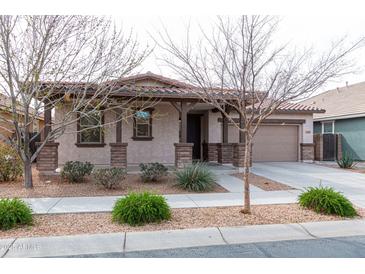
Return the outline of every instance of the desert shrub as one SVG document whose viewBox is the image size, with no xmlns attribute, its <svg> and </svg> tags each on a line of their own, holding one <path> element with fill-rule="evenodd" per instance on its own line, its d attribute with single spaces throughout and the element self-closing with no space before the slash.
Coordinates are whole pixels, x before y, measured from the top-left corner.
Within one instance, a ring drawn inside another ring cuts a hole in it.
<svg viewBox="0 0 365 274">
<path fill-rule="evenodd" d="M 337 159 L 337 164 L 338 164 L 340 168 L 344 168 L 347 169 L 352 168 L 355 164 L 354 160 L 351 154 L 347 153 L 343 153 L 342 157 L 341 159 Z"/>
<path fill-rule="evenodd" d="M 83 181 L 85 176 L 90 175 L 94 167 L 94 165 L 89 162 L 71 161 L 67 161 L 64 166 L 61 172 L 61 175 L 63 179 L 67 179 L 69 182 L 74 183 L 82 182 Z"/>
<path fill-rule="evenodd" d="M 353 217 L 357 215 L 357 213 L 352 204 L 345 196 L 330 187 L 310 187 L 304 192 L 299 195 L 299 204 L 304 207 L 313 210 L 318 213 L 330 214 L 337 215 L 344 217 Z"/>
<path fill-rule="evenodd" d="M 121 224 L 126 223 L 133 226 L 138 225 L 142 225 L 147 223 L 158 222 L 165 220 L 171 219 L 171 213 L 170 208 L 163 196 L 159 195 L 152 194 L 148 192 L 142 193 L 131 193 L 125 197 L 120 199 L 115 203 L 112 213 L 112 217 L 113 221 Z"/>
<path fill-rule="evenodd" d="M 111 167 L 113 168 L 109 168 L 95 169 L 92 173 L 93 178 L 95 182 L 95 183 L 103 186 L 107 189 L 114 189 L 122 183 L 122 182 L 125 178 L 127 173 L 125 169 L 123 168 Z"/>
<path fill-rule="evenodd" d="M 12 228 L 18 225 L 31 225 L 33 221 L 32 212 L 28 205 L 23 201 L 19 199 L 15 198 L 16 199 L 0 199 L 0 230 L 7 230 Z"/>
<path fill-rule="evenodd" d="M 15 180 L 20 176 L 21 176 L 23 169 L 23 165 L 21 160 L 17 153 L 13 148 L 8 145 L 1 142 L 0 143 L 0 182 L 3 181 L 11 181 Z"/>
<path fill-rule="evenodd" d="M 167 174 L 168 169 L 162 164 L 161 164 L 157 162 L 153 163 L 143 164 L 141 162 L 140 166 L 141 172 L 141 177 L 143 182 L 147 182 L 151 181 L 154 182 L 158 181 L 161 177 L 168 175 Z"/>
<path fill-rule="evenodd" d="M 208 169 L 204 163 L 196 163 L 185 167 L 184 169 L 176 171 L 177 185 L 186 190 L 190 191 L 199 192 L 211 190 L 216 182 L 216 177 L 212 171 Z"/>
</svg>

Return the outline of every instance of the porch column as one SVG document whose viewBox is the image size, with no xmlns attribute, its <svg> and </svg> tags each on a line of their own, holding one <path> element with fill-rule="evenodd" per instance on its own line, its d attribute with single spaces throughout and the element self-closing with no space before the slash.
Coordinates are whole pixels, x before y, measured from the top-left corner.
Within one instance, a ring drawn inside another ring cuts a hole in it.
<svg viewBox="0 0 365 274">
<path fill-rule="evenodd" d="M 180 121 L 181 119 L 180 128 L 180 134 L 179 143 L 174 143 L 175 149 L 175 167 L 179 169 L 187 165 L 192 164 L 192 157 L 193 143 L 187 143 L 187 115 L 188 113 L 196 103 L 190 102 L 192 103 L 185 102 L 183 101 L 179 104 L 175 102 L 170 103 L 176 108 L 180 115 Z"/>
<path fill-rule="evenodd" d="M 117 119 L 116 126 L 116 134 L 115 138 L 116 142 L 114 143 L 110 143 L 110 164 L 112 167 L 127 168 L 127 143 L 123 143 L 122 140 L 122 111 L 121 109 L 117 109 L 115 115 L 116 121 Z"/>
<path fill-rule="evenodd" d="M 51 131 L 52 115 L 52 105 L 51 107 L 50 102 L 46 101 L 45 104 L 44 118 L 45 126 L 43 132 L 43 140 L 45 140 Z"/>
<path fill-rule="evenodd" d="M 41 175 L 51 175 L 55 174 L 55 171 L 58 167 L 58 149 L 59 143 L 54 142 L 54 140 L 48 140 L 43 146 L 37 157 L 37 162 L 36 167 L 40 174 Z M 45 141 L 47 137 L 50 133 L 52 129 L 52 106 L 50 102 L 46 100 L 45 105 L 44 117 L 45 125 L 43 131 L 42 141 Z M 36 144 L 37 146 L 41 146 L 42 142 Z"/>
<path fill-rule="evenodd" d="M 218 163 L 223 164 L 231 164 L 233 159 L 233 149 L 232 144 L 228 143 L 228 119 L 225 115 L 225 114 L 221 112 L 222 118 L 222 143 L 218 143 Z M 226 113 L 229 114 L 230 110 L 227 106 L 226 109 Z"/>
</svg>

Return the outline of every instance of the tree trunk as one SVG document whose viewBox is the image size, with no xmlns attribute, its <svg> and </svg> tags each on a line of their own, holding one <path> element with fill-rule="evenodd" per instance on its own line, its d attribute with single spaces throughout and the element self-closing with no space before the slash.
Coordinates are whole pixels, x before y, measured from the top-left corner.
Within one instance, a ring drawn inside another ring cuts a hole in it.
<svg viewBox="0 0 365 274">
<path fill-rule="evenodd" d="M 24 187 L 28 189 L 33 187 L 32 168 L 32 164 L 30 160 L 28 160 L 24 162 Z"/>
<path fill-rule="evenodd" d="M 245 143 L 245 147 L 244 166 L 244 174 L 243 178 L 244 184 L 244 206 L 241 212 L 245 214 L 251 214 L 250 194 L 249 176 L 250 172 L 250 167 L 249 169 L 250 161 L 250 143 L 249 145 L 246 139 Z"/>
</svg>

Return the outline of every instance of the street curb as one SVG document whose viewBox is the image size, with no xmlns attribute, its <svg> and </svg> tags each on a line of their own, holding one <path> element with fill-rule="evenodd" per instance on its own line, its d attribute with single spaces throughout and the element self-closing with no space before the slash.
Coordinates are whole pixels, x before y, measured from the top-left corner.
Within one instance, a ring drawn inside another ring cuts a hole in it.
<svg viewBox="0 0 365 274">
<path fill-rule="evenodd" d="M 169 249 L 180 248 L 204 246 L 217 246 L 231 244 L 237 244 L 294 240 L 300 240 L 337 237 L 342 236 L 352 236 L 365 235 L 365 219 L 359 220 L 350 220 L 340 221 L 285 224 L 263 225 L 258 225 L 234 227 L 215 227 L 175 230 L 171 230 L 101 234 L 94 234 L 63 236 L 20 238 L 16 239 L 8 249 L 8 251 L 4 257 L 57 257 L 79 255 L 111 253 L 115 252 L 120 253 L 136 251 Z M 0 239 L 0 245 L 9 244 L 12 239 Z"/>
</svg>

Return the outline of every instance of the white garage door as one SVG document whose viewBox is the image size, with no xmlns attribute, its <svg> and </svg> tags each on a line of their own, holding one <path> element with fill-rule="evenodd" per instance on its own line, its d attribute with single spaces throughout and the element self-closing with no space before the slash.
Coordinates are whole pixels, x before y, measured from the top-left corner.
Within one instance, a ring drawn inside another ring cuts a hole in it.
<svg viewBox="0 0 365 274">
<path fill-rule="evenodd" d="M 260 127 L 254 137 L 253 154 L 253 161 L 259 162 L 262 161 L 298 161 L 298 126 L 265 125 Z"/>
</svg>

